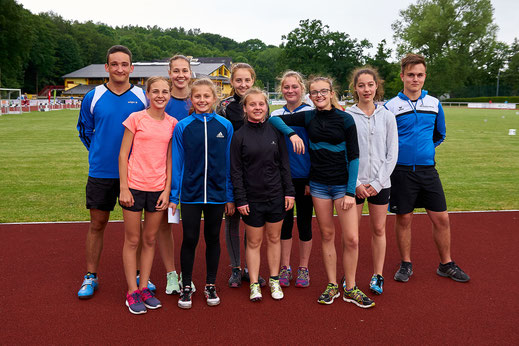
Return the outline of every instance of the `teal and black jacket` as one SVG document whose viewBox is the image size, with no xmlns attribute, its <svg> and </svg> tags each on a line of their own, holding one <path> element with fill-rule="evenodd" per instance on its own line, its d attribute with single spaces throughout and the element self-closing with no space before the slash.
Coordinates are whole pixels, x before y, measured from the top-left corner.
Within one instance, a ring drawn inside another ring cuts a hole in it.
<svg viewBox="0 0 519 346">
<path fill-rule="evenodd" d="M 268 120 L 282 133 L 290 137 L 296 132 L 288 126 L 300 126 L 305 128 L 309 136 L 310 170 L 310 181 L 328 185 L 347 185 L 347 196 L 354 197 L 359 164 L 359 150 L 355 123 L 351 115 L 335 108 L 323 111 L 313 110 L 272 117 Z"/>
</svg>

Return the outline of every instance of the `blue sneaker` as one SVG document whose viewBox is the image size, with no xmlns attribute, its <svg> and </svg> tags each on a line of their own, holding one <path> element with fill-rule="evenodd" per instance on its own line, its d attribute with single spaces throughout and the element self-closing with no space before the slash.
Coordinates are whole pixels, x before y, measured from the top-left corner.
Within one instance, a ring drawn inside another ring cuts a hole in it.
<svg viewBox="0 0 519 346">
<path fill-rule="evenodd" d="M 96 276 L 95 278 L 93 274 L 88 273 L 88 274 L 84 276 L 84 279 L 81 287 L 79 291 L 78 292 L 78 298 L 81 299 L 88 299 L 92 297 L 93 297 L 95 289 L 96 291 L 98 287 L 98 279 Z"/>
<path fill-rule="evenodd" d="M 157 309 L 161 307 L 162 307 L 161 303 L 148 288 L 144 288 L 144 289 L 140 291 L 140 295 L 145 306 L 150 309 Z"/>
<path fill-rule="evenodd" d="M 126 294 L 126 301 L 125 303 L 129 310 L 132 314 L 143 314 L 147 312 L 146 306 L 145 305 L 142 300 L 139 289 L 130 294 Z"/>
<path fill-rule="evenodd" d="M 369 286 L 370 290 L 374 293 L 379 295 L 383 293 L 383 286 L 384 280 L 383 276 L 378 274 L 374 274 L 371 279 Z"/>
<path fill-rule="evenodd" d="M 156 286 L 152 283 L 150 279 L 148 281 L 147 287 L 150 291 L 155 292 L 156 292 Z M 140 276 L 141 275 L 137 275 L 136 280 L 137 286 L 139 286 Z"/>
</svg>

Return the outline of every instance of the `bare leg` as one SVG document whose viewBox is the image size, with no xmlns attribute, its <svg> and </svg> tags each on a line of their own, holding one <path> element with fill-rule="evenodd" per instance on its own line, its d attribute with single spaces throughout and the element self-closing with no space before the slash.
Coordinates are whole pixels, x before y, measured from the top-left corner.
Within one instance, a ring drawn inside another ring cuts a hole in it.
<svg viewBox="0 0 519 346">
<path fill-rule="evenodd" d="M 312 240 L 306 241 L 301 241 L 300 239 L 299 244 L 299 251 L 300 259 L 299 266 L 302 267 L 308 267 L 309 259 L 311 253 L 312 245 Z"/>
<path fill-rule="evenodd" d="M 122 255 L 124 270 L 128 287 L 128 293 L 132 293 L 137 289 L 136 276 L 135 276 L 137 265 L 137 250 L 141 237 L 141 212 L 134 212 L 123 209 L 124 226 L 125 230 L 125 236 Z"/>
<path fill-rule="evenodd" d="M 148 282 L 152 266 L 155 250 L 156 241 L 156 237 L 164 212 L 145 212 L 145 216 L 144 227 L 142 233 L 142 245 L 141 260 L 140 285 L 139 289 L 141 290 L 147 287 Z"/>
<path fill-rule="evenodd" d="M 371 238 L 371 243 L 374 272 L 372 273 L 382 275 L 383 271 L 386 249 L 386 233 L 385 235 L 387 213 L 388 205 L 377 205 L 369 203 L 370 220 Z"/>
<path fill-rule="evenodd" d="M 341 199 L 339 199 L 334 201 L 335 206 L 341 227 L 342 235 L 342 242 L 343 248 L 342 259 L 345 276 L 346 289 L 352 289 L 355 285 L 355 280 L 358 257 L 358 212 L 355 207 L 345 210 L 341 208 Z"/>
<path fill-rule="evenodd" d="M 321 234 L 323 261 L 327 277 L 329 283 L 337 284 L 336 271 L 337 256 L 335 246 L 335 228 L 333 218 L 333 200 L 314 197 L 312 198 Z"/>
<path fill-rule="evenodd" d="M 281 228 L 283 221 L 281 221 L 274 223 L 266 223 L 265 227 L 267 242 L 267 254 L 270 276 L 278 276 L 279 274 L 281 253 L 281 243 L 280 238 L 281 232 Z"/>
<path fill-rule="evenodd" d="M 445 264 L 452 261 L 451 256 L 451 251 L 450 247 L 451 243 L 450 226 L 449 217 L 447 211 L 441 212 L 435 212 L 427 210 L 428 215 L 432 223 L 433 237 L 437 247 L 440 258 L 441 263 Z"/>
<path fill-rule="evenodd" d="M 172 226 L 168 223 L 167 214 L 168 213 L 164 212 L 162 217 L 157 236 L 158 244 L 160 251 L 161 256 L 166 272 L 171 272 L 176 270 L 175 264 L 174 245 L 174 240 L 172 232 Z"/>
<path fill-rule="evenodd" d="M 396 214 L 395 229 L 397 243 L 402 261 L 407 262 L 411 262 L 411 229 L 413 213 L 409 213 L 405 214 Z"/>
<path fill-rule="evenodd" d="M 254 227 L 246 225 L 247 237 L 247 245 L 246 258 L 248 266 L 250 280 L 250 284 L 258 282 L 259 275 L 260 261 L 260 250 L 263 238 L 265 227 Z"/>
<path fill-rule="evenodd" d="M 97 271 L 103 247 L 104 236 L 104 232 L 108 222 L 110 214 L 110 212 L 96 209 L 90 209 L 90 215 L 91 219 L 86 239 L 86 262 L 87 272 L 96 273 Z"/>
<path fill-rule="evenodd" d="M 291 239 L 281 240 L 281 265 L 289 267 L 290 265 L 290 260 L 292 245 L 292 237 Z"/>
</svg>

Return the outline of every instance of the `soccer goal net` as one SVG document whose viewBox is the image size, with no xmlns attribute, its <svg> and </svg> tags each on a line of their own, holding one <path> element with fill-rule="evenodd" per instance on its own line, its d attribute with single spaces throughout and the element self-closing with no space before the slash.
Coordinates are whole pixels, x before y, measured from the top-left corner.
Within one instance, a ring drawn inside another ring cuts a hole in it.
<svg viewBox="0 0 519 346">
<path fill-rule="evenodd" d="M 0 98 L 1 114 L 22 114 L 22 98 L 21 89 L 0 88 Z"/>
</svg>

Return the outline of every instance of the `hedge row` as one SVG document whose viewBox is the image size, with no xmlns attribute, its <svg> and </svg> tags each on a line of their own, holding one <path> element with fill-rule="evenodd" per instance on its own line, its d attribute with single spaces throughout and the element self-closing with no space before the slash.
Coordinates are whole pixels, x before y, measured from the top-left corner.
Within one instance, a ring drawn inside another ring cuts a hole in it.
<svg viewBox="0 0 519 346">
<path fill-rule="evenodd" d="M 456 98 L 446 99 L 441 102 L 485 102 L 485 103 L 490 101 L 497 103 L 503 103 L 506 101 L 509 103 L 519 103 L 519 96 L 485 96 L 487 97 L 483 97 L 461 98 Z"/>
</svg>

